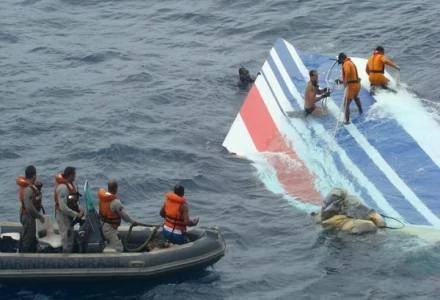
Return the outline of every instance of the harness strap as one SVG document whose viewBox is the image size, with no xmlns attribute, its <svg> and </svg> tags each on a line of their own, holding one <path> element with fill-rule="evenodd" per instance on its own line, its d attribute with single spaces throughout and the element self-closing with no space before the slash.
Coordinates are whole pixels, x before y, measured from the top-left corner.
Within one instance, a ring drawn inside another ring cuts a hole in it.
<svg viewBox="0 0 440 300">
<path fill-rule="evenodd" d="M 350 60 L 349 61 L 345 61 L 344 63 L 348 62 L 351 63 L 354 69 L 356 78 L 355 80 L 351 80 L 347 81 L 347 84 L 359 83 L 360 81 L 360 77 L 359 79 L 357 68 L 355 64 Z"/>
<path fill-rule="evenodd" d="M 370 73 L 379 73 L 384 74 L 384 67 L 386 66 L 383 66 L 381 70 L 369 70 Z M 377 56 L 373 57 L 372 62 L 373 67 L 375 64 L 376 66 L 375 62 L 378 58 L 379 60 L 379 55 L 375 55 Z"/>
</svg>

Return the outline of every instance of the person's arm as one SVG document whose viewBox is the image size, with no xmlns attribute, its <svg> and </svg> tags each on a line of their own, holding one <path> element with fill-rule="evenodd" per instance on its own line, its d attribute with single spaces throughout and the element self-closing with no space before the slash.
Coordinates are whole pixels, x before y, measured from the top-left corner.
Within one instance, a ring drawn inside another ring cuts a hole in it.
<svg viewBox="0 0 440 300">
<path fill-rule="evenodd" d="M 110 207 L 112 211 L 120 215 L 122 219 L 126 222 L 133 224 L 138 222 L 136 221 L 129 216 L 125 210 L 120 200 L 119 199 L 115 199 L 111 204 Z"/>
<path fill-rule="evenodd" d="M 322 88 L 324 89 L 318 88 L 317 89 L 317 94 L 319 95 L 324 94 L 327 90 L 327 88 Z"/>
<path fill-rule="evenodd" d="M 390 66 L 398 70 L 400 70 L 399 66 L 397 65 L 391 60 L 385 56 L 382 57 L 382 62 L 385 64 Z"/>
<path fill-rule="evenodd" d="M 325 88 L 317 90 L 319 91 L 320 98 L 315 101 L 323 100 L 322 99 L 327 97 L 330 96 L 330 89 L 327 87 Z"/>
<path fill-rule="evenodd" d="M 163 218 L 167 217 L 165 215 L 165 205 L 162 205 L 160 212 L 160 216 Z"/>
<path fill-rule="evenodd" d="M 33 219 L 40 219 L 43 223 L 44 221 L 44 217 L 36 209 L 32 200 L 33 194 L 32 188 L 28 187 L 27 187 L 24 192 L 24 205 L 26 209 L 30 215 Z"/>
<path fill-rule="evenodd" d="M 186 204 L 183 204 L 180 209 L 183 218 L 183 222 L 184 222 L 186 226 L 194 226 L 198 224 L 198 218 L 196 218 L 192 220 L 189 217 L 189 213 L 188 208 Z"/>
<path fill-rule="evenodd" d="M 67 200 L 69 193 L 67 186 L 63 185 L 62 185 L 58 187 L 58 191 L 59 207 L 61 212 L 65 215 L 69 216 L 73 218 L 78 217 L 76 218 L 81 218 L 84 214 L 82 210 L 80 208 L 80 212 L 77 212 L 71 209 L 67 206 Z"/>
</svg>

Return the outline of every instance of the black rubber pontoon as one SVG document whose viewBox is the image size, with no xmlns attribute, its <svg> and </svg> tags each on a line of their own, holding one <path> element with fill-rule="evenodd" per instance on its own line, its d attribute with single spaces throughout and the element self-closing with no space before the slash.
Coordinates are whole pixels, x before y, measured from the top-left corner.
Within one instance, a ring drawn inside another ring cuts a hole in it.
<svg viewBox="0 0 440 300">
<path fill-rule="evenodd" d="M 4 282 L 43 279 L 57 280 L 68 279 L 78 279 L 82 280 L 112 278 L 149 278 L 177 272 L 204 268 L 217 262 L 225 254 L 225 242 L 218 230 L 213 228 L 194 228 L 188 232 L 189 242 L 182 245 L 172 245 L 168 248 L 156 248 L 148 252 L 128 252 L 76 253 L 65 254 L 61 253 L 36 253 L 0 252 L 0 282 Z M 134 249 L 149 239 L 155 227 L 144 227 L 135 229 L 125 243 L 124 248 Z M 0 249 L 7 251 L 15 251 L 10 247 L 5 247 L 5 243 L 11 243 L 10 233 L 21 233 L 22 227 L 20 223 L 5 222 L 0 224 L 0 232 L 3 236 L 0 242 Z M 119 231 L 123 242 L 128 232 L 128 227 L 122 227 Z M 77 252 L 80 248 L 77 242 L 75 246 Z M 157 236 L 161 236 L 161 232 L 157 232 Z"/>
</svg>

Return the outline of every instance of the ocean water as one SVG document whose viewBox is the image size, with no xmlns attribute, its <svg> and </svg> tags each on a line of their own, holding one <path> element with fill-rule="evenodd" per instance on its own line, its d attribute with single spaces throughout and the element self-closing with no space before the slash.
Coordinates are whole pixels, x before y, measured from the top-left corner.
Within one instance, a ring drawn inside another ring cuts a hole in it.
<svg viewBox="0 0 440 300">
<path fill-rule="evenodd" d="M 440 87 L 437 81 L 440 64 L 440 4 L 436 1 L 321 1 L 155 1 L 3 0 L 0 11 L 0 178 L 1 220 L 18 220 L 15 178 L 29 164 L 34 164 L 44 185 L 44 204 L 47 211 L 52 212 L 53 175 L 70 165 L 77 167 L 77 184 L 82 185 L 87 178 L 92 188 L 105 187 L 108 177 L 119 180 L 121 198 L 131 215 L 145 222 L 158 223 L 163 194 L 177 182 L 184 183 L 190 204 L 190 215 L 200 216 L 200 225 L 217 225 L 223 233 L 227 244 L 226 255 L 218 263 L 202 272 L 148 282 L 84 284 L 0 286 L 0 299 L 91 299 L 107 297 L 113 299 L 437 299 L 440 292 L 440 246 L 391 231 L 360 237 L 324 232 L 312 223 L 307 213 L 291 205 L 279 195 L 268 191 L 249 161 L 234 158 L 223 150 L 221 144 L 242 103 L 247 91 L 237 85 L 237 69 L 243 65 L 256 75 L 276 38 L 285 38 L 301 51 L 334 54 L 344 51 L 350 56 L 367 57 L 376 45 L 384 45 L 387 55 L 401 66 L 401 80 L 435 113 L 439 113 Z"/>
</svg>

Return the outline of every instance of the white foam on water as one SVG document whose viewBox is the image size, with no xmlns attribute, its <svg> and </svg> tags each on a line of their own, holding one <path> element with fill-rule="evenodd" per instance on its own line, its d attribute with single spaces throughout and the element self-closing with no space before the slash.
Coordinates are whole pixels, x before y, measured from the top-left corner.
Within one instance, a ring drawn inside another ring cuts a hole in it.
<svg viewBox="0 0 440 300">
<path fill-rule="evenodd" d="M 403 87 L 396 93 L 392 93 L 385 91 L 380 91 L 376 93 L 375 97 L 377 101 L 372 107 L 372 112 L 380 112 L 380 117 L 389 117 L 395 119 L 405 130 L 419 145 L 433 161 L 440 168 L 440 126 L 438 122 L 438 115 L 434 112 L 428 112 L 421 99 Z"/>
<path fill-rule="evenodd" d="M 375 96 L 376 102 L 371 108 L 368 117 L 373 118 L 394 118 L 431 158 L 438 167 L 440 167 L 440 103 L 426 99 L 422 99 L 413 93 L 409 91 L 406 84 L 399 81 L 399 86 L 397 86 L 397 81 L 390 73 L 388 69 L 397 77 L 398 73 L 394 70 L 387 68 L 385 74 L 386 77 L 390 79 L 390 87 L 398 91 L 395 94 L 388 91 L 377 91 Z M 362 58 L 352 58 L 357 67 L 362 87 L 369 90 L 369 84 L 368 75 L 364 72 L 367 60 Z"/>
</svg>

